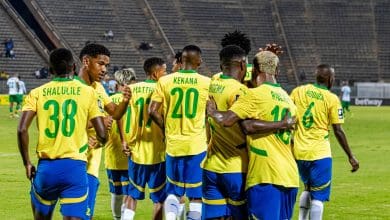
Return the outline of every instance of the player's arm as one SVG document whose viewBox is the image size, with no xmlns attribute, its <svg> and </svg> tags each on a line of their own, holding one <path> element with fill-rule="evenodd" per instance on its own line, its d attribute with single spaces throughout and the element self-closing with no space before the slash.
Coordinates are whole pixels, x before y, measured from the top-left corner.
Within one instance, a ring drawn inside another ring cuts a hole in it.
<svg viewBox="0 0 390 220">
<path fill-rule="evenodd" d="M 228 110 L 229 111 L 219 111 L 218 112 L 216 103 L 213 97 L 211 96 L 210 96 L 206 106 L 207 115 L 212 118 L 219 124 L 225 127 L 230 127 L 240 120 L 240 119 L 237 114 L 232 111 Z"/>
<path fill-rule="evenodd" d="M 108 138 L 107 131 L 106 127 L 104 123 L 104 118 L 100 116 L 98 117 L 96 117 L 90 120 L 96 132 L 96 136 L 98 141 L 102 144 L 104 145 L 107 141 Z M 99 147 L 103 145 L 98 145 Z"/>
<path fill-rule="evenodd" d="M 127 86 L 125 86 L 122 92 L 123 94 L 123 98 L 121 102 L 117 105 L 115 103 L 111 102 L 104 106 L 104 110 L 116 120 L 117 120 L 121 119 L 124 114 L 126 113 L 129 101 L 131 98 L 131 91 L 129 87 Z"/>
<path fill-rule="evenodd" d="M 295 124 L 296 124 L 296 119 L 295 117 L 291 117 L 287 116 L 290 114 L 286 114 L 283 120 L 275 122 L 267 121 L 252 119 L 245 120 L 240 123 L 244 133 L 249 135 L 252 134 L 264 134 L 271 133 L 275 132 L 279 130 L 288 130 L 293 129 Z"/>
<path fill-rule="evenodd" d="M 27 178 L 30 179 L 34 177 L 35 175 L 36 170 L 34 166 L 32 164 L 30 160 L 29 153 L 29 137 L 28 130 L 30 126 L 32 121 L 36 114 L 36 112 L 32 111 L 23 111 L 23 112 L 20 119 L 17 131 L 18 146 L 20 154 L 21 154 L 24 166 L 25 166 L 26 174 Z"/>
<path fill-rule="evenodd" d="M 164 134 L 165 129 L 164 124 L 164 120 L 162 115 L 159 110 L 161 107 L 162 103 L 160 102 L 152 101 L 148 109 L 148 113 L 151 118 L 160 128 L 163 132 Z"/>
<path fill-rule="evenodd" d="M 352 168 L 351 172 L 354 172 L 358 170 L 359 168 L 359 163 L 358 161 L 353 154 L 350 148 L 344 131 L 341 126 L 341 124 L 332 124 L 333 130 L 335 135 L 338 142 L 341 146 L 346 154 L 347 154 L 349 161 L 350 165 L 351 163 Z"/>
<path fill-rule="evenodd" d="M 130 152 L 130 148 L 129 148 L 126 140 L 125 139 L 125 133 L 123 129 L 123 119 L 119 119 L 121 120 L 116 120 L 117 126 L 118 126 L 119 136 L 121 141 L 122 151 L 126 156 L 130 156 L 131 150 Z"/>
</svg>

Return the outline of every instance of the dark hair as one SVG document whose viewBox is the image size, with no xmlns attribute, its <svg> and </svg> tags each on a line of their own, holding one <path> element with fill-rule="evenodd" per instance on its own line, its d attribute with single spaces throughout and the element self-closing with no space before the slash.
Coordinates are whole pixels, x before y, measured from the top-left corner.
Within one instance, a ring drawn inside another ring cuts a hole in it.
<svg viewBox="0 0 390 220">
<path fill-rule="evenodd" d="M 50 71 L 52 74 L 59 75 L 63 75 L 68 74 L 73 71 L 74 63 L 73 57 L 71 51 L 67 49 L 63 48 L 59 48 L 54 50 L 50 53 L 49 62 L 50 60 Z"/>
<path fill-rule="evenodd" d="M 87 55 L 95 58 L 99 55 L 105 55 L 109 57 L 110 57 L 110 51 L 104 46 L 99 44 L 91 43 L 84 46 L 84 47 L 81 51 L 79 57 L 80 60 L 82 60 L 85 55 Z"/>
<path fill-rule="evenodd" d="M 326 84 L 333 73 L 334 70 L 333 69 L 330 65 L 326 64 L 321 64 L 316 67 L 316 79 L 317 83 L 321 83 Z"/>
<path fill-rule="evenodd" d="M 176 63 L 182 63 L 182 58 L 181 60 L 182 53 L 183 52 L 179 50 L 179 52 L 178 50 L 175 54 L 175 57 Z"/>
<path fill-rule="evenodd" d="M 197 52 L 201 54 L 202 52 L 200 48 L 198 46 L 194 45 L 188 45 L 184 47 L 182 51 L 182 53 L 186 51 L 187 52 L 188 52 L 192 51 Z"/>
<path fill-rule="evenodd" d="M 150 75 L 153 70 L 154 69 L 156 65 L 161 65 L 165 64 L 165 61 L 162 59 L 157 57 L 153 57 L 151 58 L 147 58 L 149 59 L 145 60 L 143 67 L 146 74 L 149 75 Z"/>
<path fill-rule="evenodd" d="M 244 50 L 238 46 L 234 45 L 228 45 L 221 50 L 219 54 L 221 64 L 228 64 L 235 58 L 241 58 L 245 56 L 246 54 Z"/>
<path fill-rule="evenodd" d="M 240 47 L 245 51 L 246 55 L 248 55 L 251 50 L 251 43 L 249 38 L 245 34 L 238 30 L 235 31 L 230 33 L 225 34 L 223 38 L 221 40 L 221 45 L 222 47 L 226 47 L 228 45 L 236 45 Z"/>
</svg>

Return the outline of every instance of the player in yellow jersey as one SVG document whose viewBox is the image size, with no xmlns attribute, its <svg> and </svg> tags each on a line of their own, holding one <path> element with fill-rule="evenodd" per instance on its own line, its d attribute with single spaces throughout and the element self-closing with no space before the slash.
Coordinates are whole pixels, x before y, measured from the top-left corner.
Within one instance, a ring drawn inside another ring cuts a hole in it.
<svg viewBox="0 0 390 220">
<path fill-rule="evenodd" d="M 331 152 L 329 138 L 329 127 L 332 126 L 336 138 L 347 155 L 352 168 L 352 172 L 357 171 L 359 167 L 359 163 L 352 153 L 341 125 L 344 121 L 343 110 L 339 100 L 337 96 L 329 91 L 333 84 L 335 76 L 334 69 L 328 65 L 323 64 L 316 67 L 316 83 L 304 85 L 296 88 L 291 92 L 291 97 L 297 107 L 297 114 L 299 121 L 297 131 L 294 136 L 294 146 L 293 150 L 295 158 L 297 161 L 301 178 L 305 185 L 305 191 L 301 194 L 300 201 L 300 206 L 299 219 L 307 219 L 310 214 L 310 219 L 317 220 L 322 219 L 323 207 L 323 202 L 329 200 L 331 183 L 331 175 L 332 165 Z"/>
<path fill-rule="evenodd" d="M 126 207 L 123 214 L 123 220 L 130 220 L 134 219 L 137 201 L 145 198 L 146 183 L 148 186 L 150 194 L 149 195 L 154 204 L 153 213 L 153 219 L 162 219 L 162 204 L 166 197 L 165 188 L 166 177 L 165 170 L 165 145 L 163 141 L 164 136 L 157 124 L 152 121 L 148 114 L 148 108 L 152 94 L 157 84 L 157 80 L 166 74 L 166 64 L 161 58 L 153 57 L 147 59 L 144 63 L 144 68 L 147 78 L 145 81 L 130 85 L 132 92 L 132 98 L 129 104 L 131 115 L 130 117 L 131 123 L 124 123 L 128 134 L 128 147 L 123 150 L 129 155 L 128 162 L 129 188 L 128 192 L 129 198 L 126 203 Z"/>
<path fill-rule="evenodd" d="M 127 157 L 122 150 L 122 144 L 126 144 L 128 140 L 128 132 L 123 131 L 119 133 L 119 129 L 123 129 L 122 124 L 129 125 L 130 123 L 130 119 L 128 114 L 130 114 L 130 108 L 128 108 L 126 113 L 121 120 L 117 120 L 113 122 L 110 130 L 109 131 L 109 138 L 105 146 L 104 153 L 105 151 L 105 166 L 108 178 L 109 190 L 111 194 L 111 209 L 114 219 L 119 220 L 121 219 L 121 213 L 124 208 L 125 201 L 127 200 L 129 179 L 128 174 L 128 161 Z M 116 89 L 117 93 L 110 96 L 111 100 L 116 104 L 119 104 L 123 98 L 122 90 L 130 84 L 135 83 L 136 77 L 134 70 L 131 68 L 126 68 L 128 69 L 119 70 L 114 73 L 114 78 L 116 82 Z"/>
<path fill-rule="evenodd" d="M 210 118 L 209 122 L 211 129 L 211 137 L 204 166 L 202 191 L 203 193 L 203 219 L 218 219 L 231 217 L 234 219 L 247 219 L 247 215 L 245 191 L 245 181 L 247 169 L 248 159 L 246 148 L 246 137 L 237 123 L 231 127 L 223 127 Z M 223 73 L 218 77 L 212 80 L 209 89 L 209 95 L 213 97 L 220 111 L 227 111 L 238 98 L 248 92 L 248 88 L 241 83 L 245 77 L 246 69 L 246 52 L 238 46 L 230 45 L 220 50 L 220 65 Z"/>
<path fill-rule="evenodd" d="M 249 53 L 251 50 L 251 44 L 250 40 L 246 35 L 246 34 L 241 32 L 241 31 L 236 30 L 236 31 L 225 34 L 223 38 L 221 40 L 221 47 L 225 47 L 229 45 L 234 45 L 238 46 L 244 50 L 246 54 L 246 60 L 248 60 L 247 57 Z M 253 87 L 250 83 L 251 79 L 252 68 L 252 64 L 247 63 L 246 66 L 246 72 L 244 78 L 244 83 L 250 87 Z M 223 73 L 221 72 L 218 73 L 213 75 L 211 79 L 217 78 Z"/>
<path fill-rule="evenodd" d="M 88 206 L 87 199 L 88 191 L 86 167 L 88 142 L 86 130 L 89 119 L 97 132 L 97 138 L 103 143 L 107 140 L 103 119 L 103 109 L 99 108 L 97 94 L 92 88 L 70 78 L 74 74 L 75 64 L 71 52 L 63 48 L 53 50 L 50 56 L 50 72 L 56 76 L 52 81 L 32 90 L 26 98 L 18 128 L 18 145 L 26 171 L 27 178 L 32 181 L 31 198 L 34 219 L 51 219 L 56 202 L 60 200 L 61 212 L 65 219 L 84 219 Z M 36 150 L 39 159 L 37 171 L 30 161 L 28 150 L 29 141 L 28 130 L 35 116 L 37 116 L 38 132 L 38 142 Z M 86 101 L 84 97 L 90 97 Z"/>
<path fill-rule="evenodd" d="M 194 45 L 187 45 L 182 51 L 182 69 L 175 73 L 170 74 L 159 79 L 156 89 L 152 96 L 152 101 L 149 107 L 149 112 L 152 118 L 165 133 L 166 149 L 166 167 L 167 181 L 166 188 L 168 196 L 164 204 L 165 216 L 167 220 L 175 219 L 178 214 L 179 198 L 185 194 L 190 200 L 188 218 L 195 219 L 201 219 L 202 205 L 201 201 L 202 193 L 201 189 L 202 181 L 202 171 L 201 164 L 205 157 L 207 145 L 205 110 L 210 80 L 208 77 L 200 75 L 197 70 L 201 63 L 201 52 L 200 48 Z M 160 113 L 160 108 L 163 110 L 163 114 Z"/>
<path fill-rule="evenodd" d="M 264 121 L 249 120 L 245 120 L 242 124 L 248 134 L 247 138 L 247 142 L 249 154 L 249 161 L 247 177 L 246 188 L 248 207 L 248 214 L 251 219 L 291 219 L 299 183 L 298 170 L 292 152 L 290 141 L 291 132 L 288 130 L 295 121 L 288 116 L 295 115 L 296 108 L 289 96 L 276 82 L 275 76 L 278 72 L 278 67 L 279 59 L 275 54 L 269 51 L 264 51 L 257 54 L 252 62 L 254 68 L 252 73 L 253 81 L 258 87 L 250 90 L 246 95 L 241 95 L 228 111 L 224 112 L 216 111 L 216 106 L 211 100 L 208 105 L 208 114 L 219 123 L 224 126 L 230 126 L 242 119 L 260 119 Z"/>
<path fill-rule="evenodd" d="M 81 51 L 79 57 L 82 63 L 82 66 L 77 77 L 75 78 L 88 85 L 94 88 L 98 95 L 98 97 L 103 105 L 106 114 L 117 120 L 121 119 L 124 114 L 125 114 L 131 94 L 129 88 L 125 87 L 122 93 L 123 97 L 122 101 L 117 105 L 110 99 L 100 81 L 102 80 L 107 71 L 107 67 L 110 62 L 110 51 L 102 45 L 96 44 L 87 44 Z M 95 199 L 99 184 L 98 176 L 101 159 L 102 149 L 91 149 L 88 153 L 88 160 L 87 167 L 89 190 L 88 198 L 89 204 L 89 210 L 87 214 L 88 218 L 93 218 Z M 90 141 L 90 145 L 100 145 L 95 139 L 95 133 L 93 129 L 88 132 Z M 111 117 L 106 117 L 106 126 L 110 128 L 112 121 Z M 84 98 L 88 100 L 88 97 Z"/>
</svg>

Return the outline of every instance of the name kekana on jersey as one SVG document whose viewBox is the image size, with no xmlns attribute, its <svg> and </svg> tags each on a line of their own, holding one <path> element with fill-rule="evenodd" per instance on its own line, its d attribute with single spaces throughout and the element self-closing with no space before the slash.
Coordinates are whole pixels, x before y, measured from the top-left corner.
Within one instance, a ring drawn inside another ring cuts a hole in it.
<svg viewBox="0 0 390 220">
<path fill-rule="evenodd" d="M 199 83 L 197 83 L 197 78 L 185 77 L 174 77 L 173 79 L 173 83 L 176 84 L 190 84 L 194 85 Z"/>
</svg>

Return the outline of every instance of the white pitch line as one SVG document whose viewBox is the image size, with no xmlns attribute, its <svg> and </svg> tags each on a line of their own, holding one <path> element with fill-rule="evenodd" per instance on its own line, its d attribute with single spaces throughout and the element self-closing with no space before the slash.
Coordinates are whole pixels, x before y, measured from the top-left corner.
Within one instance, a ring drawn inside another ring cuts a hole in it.
<svg viewBox="0 0 390 220">
<path fill-rule="evenodd" d="M 0 157 L 10 157 L 17 156 L 20 154 L 16 153 L 4 153 L 0 152 Z"/>
</svg>

